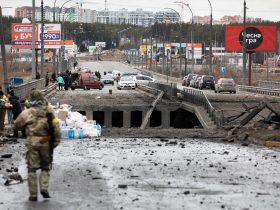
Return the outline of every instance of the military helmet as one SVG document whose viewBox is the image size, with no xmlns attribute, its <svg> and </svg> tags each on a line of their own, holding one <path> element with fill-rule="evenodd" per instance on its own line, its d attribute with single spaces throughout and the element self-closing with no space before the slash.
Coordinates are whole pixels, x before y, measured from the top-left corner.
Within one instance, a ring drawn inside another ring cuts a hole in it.
<svg viewBox="0 0 280 210">
<path fill-rule="evenodd" d="M 44 97 L 42 93 L 40 93 L 42 92 L 36 89 L 34 89 L 30 94 L 30 101 L 33 101 L 42 100 L 43 102 L 44 98 Z"/>
</svg>

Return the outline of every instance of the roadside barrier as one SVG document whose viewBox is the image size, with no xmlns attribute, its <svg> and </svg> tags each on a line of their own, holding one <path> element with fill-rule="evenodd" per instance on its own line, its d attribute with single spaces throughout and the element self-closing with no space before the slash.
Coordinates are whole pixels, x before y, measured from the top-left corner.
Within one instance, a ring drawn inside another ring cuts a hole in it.
<svg viewBox="0 0 280 210">
<path fill-rule="evenodd" d="M 280 89 L 274 89 L 258 87 L 248 86 L 238 85 L 237 87 L 239 91 L 241 91 L 253 93 L 267 95 L 274 96 L 278 96 L 279 98 L 280 94 Z"/>
</svg>

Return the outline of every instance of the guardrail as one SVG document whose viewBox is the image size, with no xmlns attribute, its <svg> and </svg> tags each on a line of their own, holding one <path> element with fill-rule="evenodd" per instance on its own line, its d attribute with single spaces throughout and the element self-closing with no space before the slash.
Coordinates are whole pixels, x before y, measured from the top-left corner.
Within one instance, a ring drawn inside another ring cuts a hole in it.
<svg viewBox="0 0 280 210">
<path fill-rule="evenodd" d="M 275 89 L 265 88 L 259 87 L 247 86 L 238 85 L 237 87 L 239 91 L 243 91 L 247 92 L 260 94 L 274 96 L 278 96 L 279 98 L 280 94 L 280 89 Z"/>
<path fill-rule="evenodd" d="M 15 91 L 15 95 L 19 97 L 21 99 L 19 100 L 24 100 L 28 98 L 32 89 L 40 89 L 40 90 L 44 88 L 45 84 L 45 79 L 39 79 L 37 80 L 33 80 L 27 83 L 16 86 L 13 87 L 14 91 Z"/>
<path fill-rule="evenodd" d="M 208 114 L 211 119 L 216 125 L 218 127 L 224 126 L 223 125 L 223 116 L 221 116 L 221 113 L 212 106 L 210 102 L 206 96 L 203 91 L 191 89 L 183 88 L 185 89 L 181 90 L 177 89 L 178 93 L 182 94 L 183 96 L 183 100 L 187 102 L 201 106 L 202 106 L 206 109 Z"/>
<path fill-rule="evenodd" d="M 258 87 L 262 88 L 266 88 L 276 90 L 278 90 L 276 89 L 280 90 L 280 82 L 268 81 L 257 81 Z"/>
<path fill-rule="evenodd" d="M 15 91 L 15 95 L 19 97 L 21 101 L 23 101 L 29 97 L 30 93 L 33 89 L 38 89 L 42 91 L 45 96 L 54 90 L 55 90 L 57 85 L 55 83 L 52 85 L 47 86 L 49 87 L 45 87 L 45 79 L 37 79 L 39 80 L 34 80 L 27 83 L 16 86 L 13 87 L 14 91 Z"/>
</svg>

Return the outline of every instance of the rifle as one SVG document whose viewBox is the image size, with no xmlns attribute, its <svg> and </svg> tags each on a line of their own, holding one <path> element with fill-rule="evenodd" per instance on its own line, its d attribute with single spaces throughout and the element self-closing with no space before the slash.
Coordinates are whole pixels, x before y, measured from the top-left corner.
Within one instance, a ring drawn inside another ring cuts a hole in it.
<svg viewBox="0 0 280 210">
<path fill-rule="evenodd" d="M 55 129 L 53 125 L 53 115 L 54 114 L 50 113 L 45 114 L 47 115 L 47 120 L 49 127 L 49 131 L 48 131 L 50 136 L 49 145 L 50 163 L 50 168 L 52 168 L 53 156 L 54 147 L 55 137 Z"/>
</svg>

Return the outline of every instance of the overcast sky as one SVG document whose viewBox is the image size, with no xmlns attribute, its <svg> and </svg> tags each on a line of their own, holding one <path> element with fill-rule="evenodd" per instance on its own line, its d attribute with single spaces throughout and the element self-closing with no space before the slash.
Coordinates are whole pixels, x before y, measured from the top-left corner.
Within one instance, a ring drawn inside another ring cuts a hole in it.
<svg viewBox="0 0 280 210">
<path fill-rule="evenodd" d="M 181 2 L 183 0 L 107 0 L 107 6 L 109 10 L 118 10 L 122 8 L 126 8 L 130 11 L 140 8 L 144 10 L 153 11 L 157 11 L 164 10 L 164 8 L 173 8 L 181 14 L 181 9 L 180 4 L 173 2 L 177 1 Z M 252 17 L 259 17 L 265 20 L 280 21 L 280 0 L 246 0 L 247 4 L 247 16 Z M 243 16 L 243 4 L 244 0 L 210 0 L 213 10 L 213 18 L 216 20 L 220 18 L 225 15 L 239 15 Z M 205 16 L 210 15 L 210 6 L 208 0 L 184 0 L 184 2 L 189 4 L 193 12 L 194 16 Z M 0 0 L 0 5 L 3 7 L 13 7 L 13 9 L 3 9 L 3 15 L 14 15 L 14 8 L 21 6 L 32 6 L 32 0 Z M 91 9 L 99 11 L 105 8 L 105 0 L 83 0 L 83 8 Z M 191 19 L 191 14 L 188 8 L 184 6 L 183 13 L 183 18 L 185 21 Z M 64 5 L 70 7 L 74 6 L 77 1 L 80 2 L 81 0 L 73 0 Z M 53 6 L 55 0 L 44 0 L 45 5 Z M 56 5 L 60 7 L 64 3 L 68 0 L 57 0 Z M 35 0 L 36 6 L 40 6 L 41 0 Z"/>
</svg>

